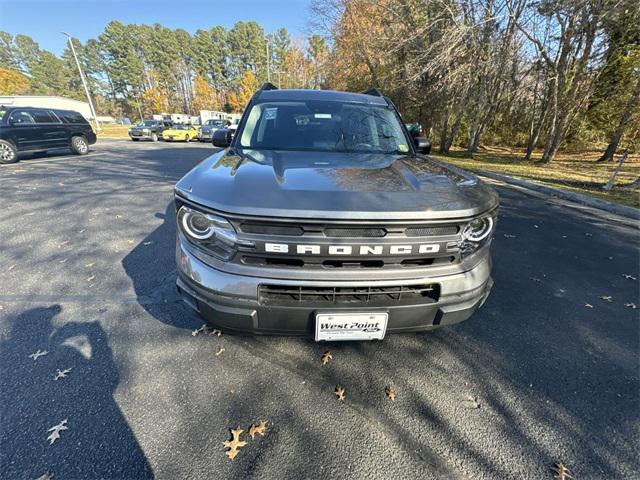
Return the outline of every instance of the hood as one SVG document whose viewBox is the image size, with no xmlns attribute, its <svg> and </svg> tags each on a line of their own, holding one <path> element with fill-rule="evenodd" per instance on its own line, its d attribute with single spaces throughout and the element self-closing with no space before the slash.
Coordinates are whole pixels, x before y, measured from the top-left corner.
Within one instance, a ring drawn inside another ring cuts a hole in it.
<svg viewBox="0 0 640 480">
<path fill-rule="evenodd" d="M 470 217 L 487 211 L 498 206 L 498 195 L 472 175 L 424 156 L 413 157 L 405 155 L 291 151 L 240 150 L 228 149 L 217 153 L 206 159 L 181 179 L 176 186 L 177 193 L 194 202 L 221 212 L 260 216 L 302 218 L 391 220 L 396 219 L 442 219 Z"/>
</svg>

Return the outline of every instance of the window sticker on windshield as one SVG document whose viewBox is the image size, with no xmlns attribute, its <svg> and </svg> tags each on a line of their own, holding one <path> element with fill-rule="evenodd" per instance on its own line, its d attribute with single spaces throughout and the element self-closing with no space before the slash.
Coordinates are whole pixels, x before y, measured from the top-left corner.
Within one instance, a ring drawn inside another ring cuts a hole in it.
<svg viewBox="0 0 640 480">
<path fill-rule="evenodd" d="M 399 144 L 398 146 L 398 150 L 401 152 L 408 152 L 408 146 L 405 144 Z"/>
<path fill-rule="evenodd" d="M 273 107 L 271 108 L 266 108 L 265 111 L 265 119 L 267 120 L 271 120 L 276 119 L 277 115 L 277 107 Z"/>
<path fill-rule="evenodd" d="M 319 119 L 331 119 L 332 117 L 333 116 L 329 113 L 316 113 L 315 115 L 314 113 L 314 118 Z"/>
</svg>

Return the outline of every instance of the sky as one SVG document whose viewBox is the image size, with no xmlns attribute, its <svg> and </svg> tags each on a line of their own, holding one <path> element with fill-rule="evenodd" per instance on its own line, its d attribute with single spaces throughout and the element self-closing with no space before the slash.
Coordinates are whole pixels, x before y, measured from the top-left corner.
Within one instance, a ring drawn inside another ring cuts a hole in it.
<svg viewBox="0 0 640 480">
<path fill-rule="evenodd" d="M 159 23 L 172 29 L 181 28 L 191 33 L 199 29 L 208 29 L 218 24 L 230 28 L 235 22 L 256 20 L 268 33 L 284 26 L 292 36 L 306 35 L 310 0 L 206 0 L 194 1 L 172 0 L 154 0 L 116 1 L 100 0 L 66 1 L 0 0 L 0 30 L 15 34 L 28 34 L 44 49 L 60 55 L 64 49 L 66 38 L 59 32 L 66 31 L 83 42 L 100 34 L 109 21 L 118 20 L 123 23 Z"/>
</svg>

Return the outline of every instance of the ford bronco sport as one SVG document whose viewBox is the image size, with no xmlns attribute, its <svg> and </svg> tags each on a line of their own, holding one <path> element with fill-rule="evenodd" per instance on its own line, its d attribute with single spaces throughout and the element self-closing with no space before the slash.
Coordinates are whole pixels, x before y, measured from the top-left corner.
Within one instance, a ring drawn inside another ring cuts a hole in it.
<svg viewBox="0 0 640 480">
<path fill-rule="evenodd" d="M 490 246 L 496 223 L 497 193 L 471 175 L 421 154 L 427 139 L 411 138 L 392 102 L 374 89 L 361 94 L 314 90 L 280 90 L 267 83 L 251 98 L 233 139 L 223 132 L 213 138 L 214 145 L 224 147 L 185 175 L 175 186 L 177 241 L 178 289 L 186 302 L 210 324 L 227 330 L 266 334 L 296 334 L 313 336 L 317 341 L 382 339 L 386 333 L 424 331 L 466 320 L 484 302 L 492 288 Z"/>
</svg>

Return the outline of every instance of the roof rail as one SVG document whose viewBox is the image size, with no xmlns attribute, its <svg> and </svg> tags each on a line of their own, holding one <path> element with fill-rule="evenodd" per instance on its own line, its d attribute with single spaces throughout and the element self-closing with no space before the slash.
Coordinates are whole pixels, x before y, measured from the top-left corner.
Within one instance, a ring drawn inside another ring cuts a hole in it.
<svg viewBox="0 0 640 480">
<path fill-rule="evenodd" d="M 269 82 L 265 82 L 260 88 L 259 91 L 276 90 L 279 88 Z"/>
<path fill-rule="evenodd" d="M 384 96 L 379 88 L 370 88 L 359 93 L 369 95 L 375 96 L 382 97 Z"/>
</svg>

